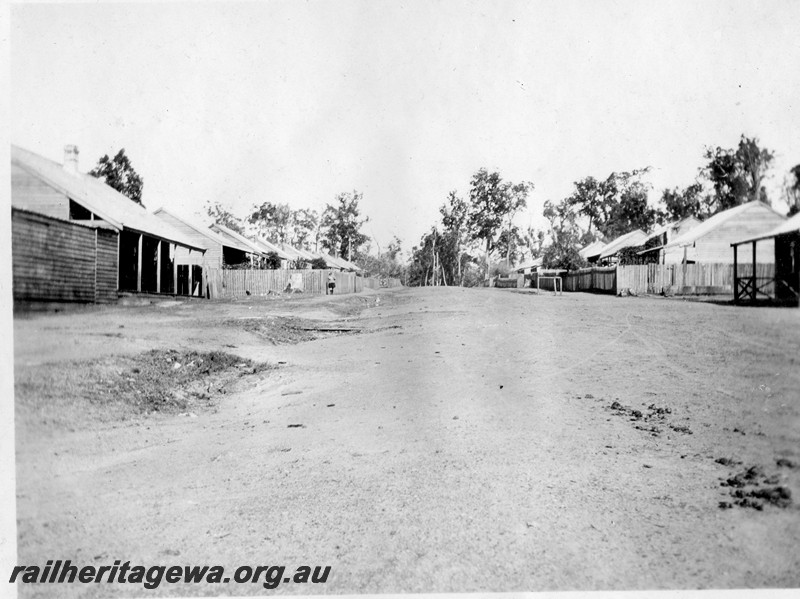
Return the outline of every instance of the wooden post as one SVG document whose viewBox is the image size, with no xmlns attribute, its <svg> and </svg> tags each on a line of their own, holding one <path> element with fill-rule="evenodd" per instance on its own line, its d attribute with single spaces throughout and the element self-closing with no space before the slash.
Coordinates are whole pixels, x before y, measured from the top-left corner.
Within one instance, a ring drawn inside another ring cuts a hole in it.
<svg viewBox="0 0 800 599">
<path fill-rule="evenodd" d="M 740 299 L 738 279 L 738 245 L 733 244 L 733 278 L 734 300 L 734 304 L 738 304 Z"/>
<path fill-rule="evenodd" d="M 157 270 L 156 277 L 156 292 L 159 293 L 161 292 L 161 258 L 162 260 L 161 251 L 162 241 L 159 239 L 157 248 L 156 265 Z"/>
<path fill-rule="evenodd" d="M 191 247 L 188 250 L 188 294 L 190 297 L 193 296 L 193 284 L 192 275 L 193 267 L 191 257 Z"/>
<path fill-rule="evenodd" d="M 121 229 L 117 231 L 117 254 L 116 277 L 116 291 L 119 292 L 120 266 L 122 262 L 120 252 L 122 231 Z"/>
<path fill-rule="evenodd" d="M 757 296 L 757 290 L 756 267 L 756 248 L 757 242 L 753 240 L 752 245 L 753 271 L 752 276 L 752 288 L 751 292 L 752 302 L 755 303 Z"/>
<path fill-rule="evenodd" d="M 171 244 L 173 259 L 173 292 L 176 297 L 179 293 L 178 286 L 178 277 L 177 248 L 177 244 Z"/>
<path fill-rule="evenodd" d="M 682 288 L 686 287 L 686 272 L 688 259 L 687 255 L 688 251 L 688 246 L 684 246 L 684 253 L 682 263 Z M 681 293 L 683 293 L 683 289 L 682 289 Z"/>
<path fill-rule="evenodd" d="M 142 262 L 143 240 L 143 234 L 140 233 L 138 240 L 137 263 L 137 291 L 140 292 L 142 291 Z"/>
</svg>

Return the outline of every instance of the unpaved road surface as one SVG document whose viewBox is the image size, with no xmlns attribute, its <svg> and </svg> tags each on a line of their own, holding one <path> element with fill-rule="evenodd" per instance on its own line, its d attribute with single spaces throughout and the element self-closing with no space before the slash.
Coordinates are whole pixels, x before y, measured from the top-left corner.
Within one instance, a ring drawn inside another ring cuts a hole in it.
<svg viewBox="0 0 800 599">
<path fill-rule="evenodd" d="M 266 375 L 217 399 L 216 407 L 191 417 L 154 415 L 123 421 L 62 425 L 44 410 L 17 409 L 17 483 L 20 563 L 41 565 L 48 559 L 69 559 L 80 564 L 111 564 L 116 558 L 137 564 L 248 565 L 331 565 L 327 584 L 282 585 L 269 593 L 443 592 L 781 587 L 800 587 L 800 314 L 798 310 L 741 308 L 661 299 L 523 293 L 512 290 L 429 288 L 281 302 L 178 302 L 15 319 L 16 377 L 58 362 L 159 348 L 219 349 L 278 365 Z M 363 329 L 292 344 L 274 343 L 236 321 L 298 317 L 329 327 Z M 138 585 L 80 585 L 20 586 L 21 596 L 122 596 L 146 594 Z M 262 585 L 163 585 L 146 595 L 262 594 Z M 777 487 L 792 493 L 788 505 L 761 501 L 762 510 L 738 505 L 735 493 Z M 750 486 L 730 486 L 725 481 L 758 465 Z"/>
</svg>

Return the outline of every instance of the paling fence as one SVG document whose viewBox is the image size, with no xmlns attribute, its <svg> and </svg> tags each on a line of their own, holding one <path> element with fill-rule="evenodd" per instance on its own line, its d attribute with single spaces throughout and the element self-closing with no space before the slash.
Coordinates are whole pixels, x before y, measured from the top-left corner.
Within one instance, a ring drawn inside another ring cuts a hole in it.
<svg viewBox="0 0 800 599">
<path fill-rule="evenodd" d="M 403 286 L 401 280 L 397 278 L 362 277 L 363 283 L 363 288 L 372 289 L 397 287 Z"/>
<path fill-rule="evenodd" d="M 562 275 L 563 289 L 566 291 L 586 291 L 608 293 L 616 293 L 617 289 L 617 267 L 591 267 L 569 272 Z M 552 282 L 546 280 L 541 282 L 541 288 L 545 288 L 552 289 Z M 545 283 L 550 283 L 549 287 L 545 287 Z"/>
<path fill-rule="evenodd" d="M 638 294 L 648 293 L 653 294 L 669 293 L 680 294 L 716 294 L 733 295 L 733 286 L 734 280 L 732 264 L 712 263 L 708 264 L 657 264 L 617 266 L 617 291 L 630 290 Z M 758 263 L 755 274 L 757 279 L 765 281 L 774 278 L 774 264 Z M 740 277 L 753 276 L 753 264 L 738 264 L 738 273 Z M 763 290 L 771 294 L 773 284 L 767 282 Z"/>
<path fill-rule="evenodd" d="M 281 269 L 269 270 L 247 269 L 208 269 L 208 291 L 211 298 L 229 298 L 250 295 L 257 296 L 286 291 L 288 289 L 305 293 L 321 295 L 326 293 L 328 275 L 332 272 L 336 278 L 335 295 L 361 292 L 365 288 L 375 289 L 384 287 L 397 287 L 401 285 L 400 279 L 383 279 L 358 276 L 354 273 L 327 269 L 323 270 L 287 270 Z"/>
</svg>

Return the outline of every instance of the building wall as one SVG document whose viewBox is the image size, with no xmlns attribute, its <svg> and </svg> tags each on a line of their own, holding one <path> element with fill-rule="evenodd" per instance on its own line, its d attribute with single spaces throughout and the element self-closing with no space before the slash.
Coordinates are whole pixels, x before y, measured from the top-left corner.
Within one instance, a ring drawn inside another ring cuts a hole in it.
<svg viewBox="0 0 800 599">
<path fill-rule="evenodd" d="M 768 232 L 786 220 L 768 207 L 755 205 L 726 221 L 696 241 L 693 247 L 687 247 L 687 259 L 699 263 L 733 263 L 733 251 L 730 243 Z M 758 243 L 755 260 L 759 263 L 774 263 L 774 244 L 772 240 L 766 240 Z M 669 247 L 665 253 L 665 263 L 670 264 L 682 263 L 684 252 L 683 247 Z M 753 262 L 752 247 L 748 245 L 739 246 L 738 263 Z"/>
<path fill-rule="evenodd" d="M 117 280 L 118 254 L 118 232 L 102 229 L 96 229 L 96 260 L 95 283 L 95 301 L 99 303 L 107 303 L 116 301 L 118 285 Z"/>
<path fill-rule="evenodd" d="M 116 301 L 116 232 L 91 228 L 12 208 L 12 232 L 13 294 L 15 302 L 49 301 L 80 302 Z M 111 284 L 111 273 L 113 273 L 113 288 L 108 288 Z"/>
<path fill-rule="evenodd" d="M 29 210 L 57 218 L 69 220 L 69 197 L 31 175 L 21 167 L 12 163 L 11 168 L 11 178 L 12 188 L 11 195 L 13 207 Z"/>
</svg>

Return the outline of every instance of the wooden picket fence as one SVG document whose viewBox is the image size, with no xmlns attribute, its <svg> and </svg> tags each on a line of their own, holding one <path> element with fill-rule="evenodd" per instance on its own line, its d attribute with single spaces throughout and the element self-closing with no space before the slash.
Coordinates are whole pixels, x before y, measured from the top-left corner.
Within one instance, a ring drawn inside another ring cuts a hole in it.
<svg viewBox="0 0 800 599">
<path fill-rule="evenodd" d="M 617 291 L 628 290 L 638 294 L 650 294 L 673 293 L 678 295 L 695 294 L 710 294 L 733 295 L 733 264 L 713 263 L 711 264 L 657 264 L 617 266 Z M 760 263 L 756 265 L 756 278 L 764 281 L 774 278 L 774 264 Z M 753 276 L 753 264 L 739 264 L 739 277 Z M 769 282 L 764 287 L 764 292 L 772 292 Z"/>
<path fill-rule="evenodd" d="M 248 295 L 261 296 L 285 291 L 291 285 L 292 290 L 310 294 L 321 295 L 326 293 L 328 276 L 332 271 L 337 281 L 334 294 L 338 295 L 362 292 L 364 288 L 375 289 L 385 287 L 397 287 L 402 285 L 399 279 L 383 279 L 359 276 L 354 273 L 327 269 L 323 270 L 314 270 L 310 269 L 296 270 L 277 269 L 273 270 L 245 269 L 207 269 L 208 294 L 209 298 L 234 298 Z"/>
</svg>

